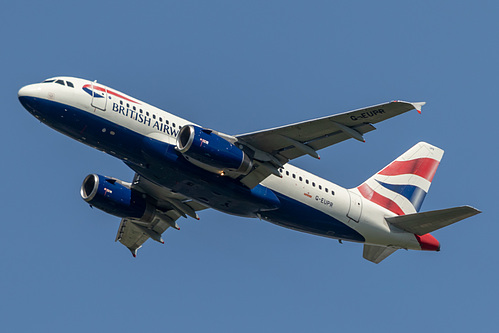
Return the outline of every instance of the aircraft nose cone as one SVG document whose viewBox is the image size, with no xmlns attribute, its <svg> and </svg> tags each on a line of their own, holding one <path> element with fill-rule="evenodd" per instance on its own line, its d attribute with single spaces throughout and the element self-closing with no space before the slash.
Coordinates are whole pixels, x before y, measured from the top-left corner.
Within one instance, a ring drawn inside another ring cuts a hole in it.
<svg viewBox="0 0 499 333">
<path fill-rule="evenodd" d="M 37 111 L 39 103 L 41 99 L 42 95 L 42 87 L 38 84 L 32 84 L 22 87 L 18 92 L 18 99 L 25 109 L 36 117 L 40 116 L 38 111 Z"/>
<path fill-rule="evenodd" d="M 40 93 L 41 87 L 40 87 L 36 84 L 32 84 L 22 87 L 18 92 L 18 98 L 20 99 L 23 97 L 38 97 L 37 95 Z"/>
</svg>

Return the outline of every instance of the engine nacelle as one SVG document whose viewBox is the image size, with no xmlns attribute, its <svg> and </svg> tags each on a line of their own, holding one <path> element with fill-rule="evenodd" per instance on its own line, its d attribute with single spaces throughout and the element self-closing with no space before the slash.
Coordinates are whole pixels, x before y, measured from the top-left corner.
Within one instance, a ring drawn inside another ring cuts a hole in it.
<svg viewBox="0 0 499 333">
<path fill-rule="evenodd" d="M 81 187 L 81 197 L 88 203 L 105 212 L 118 217 L 131 219 L 149 224 L 154 223 L 163 222 L 176 229 L 180 229 L 173 218 L 168 216 L 153 204 L 148 201 L 146 195 L 138 191 L 131 189 L 129 184 L 119 180 L 95 174 L 90 174 L 84 180 Z M 143 230 L 154 240 L 163 243 L 161 235 L 154 231 L 147 228 Z"/>
<path fill-rule="evenodd" d="M 123 185 L 121 181 L 95 174 L 90 174 L 83 181 L 80 192 L 82 198 L 91 205 L 109 214 L 123 218 L 129 218 L 142 219 L 150 209 L 146 199 L 143 194 Z"/>
<path fill-rule="evenodd" d="M 192 125 L 188 125 L 181 128 L 177 138 L 177 145 L 176 149 L 190 162 L 208 171 L 221 174 L 224 173 L 239 175 L 249 173 L 252 167 L 252 162 L 246 153 L 230 142 L 210 130 L 205 129 Z"/>
</svg>

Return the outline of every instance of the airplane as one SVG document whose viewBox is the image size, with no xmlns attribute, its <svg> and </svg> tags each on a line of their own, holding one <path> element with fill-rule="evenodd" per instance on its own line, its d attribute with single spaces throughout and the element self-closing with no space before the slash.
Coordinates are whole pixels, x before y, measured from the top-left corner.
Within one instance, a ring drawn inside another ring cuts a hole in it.
<svg viewBox="0 0 499 333">
<path fill-rule="evenodd" d="M 82 198 L 90 205 L 121 219 L 116 238 L 136 256 L 138 249 L 149 239 L 165 244 L 161 234 L 169 228 L 180 229 L 176 221 L 181 217 L 199 219 L 198 212 L 210 208 L 233 215 L 264 220 L 286 228 L 343 241 L 363 243 L 363 258 L 377 264 L 399 249 L 440 251 L 440 244 L 431 232 L 480 213 L 476 208 L 466 206 L 423 212 L 419 212 L 443 154 L 443 150 L 425 142 L 418 143 L 357 187 L 347 189 L 292 165 L 289 161 L 305 155 L 320 159 L 318 150 L 349 139 L 365 142 L 364 135 L 375 129 L 375 124 L 414 109 L 420 113 L 424 103 L 393 101 L 356 110 L 274 128 L 243 134 L 231 135 L 201 126 L 94 81 L 71 77 L 53 77 L 42 82 L 22 87 L 18 93 L 19 101 L 28 112 L 51 128 L 80 142 L 118 158 L 135 172 L 133 180 L 129 182 L 97 174 L 90 174 L 83 181 L 80 192 Z"/>
</svg>

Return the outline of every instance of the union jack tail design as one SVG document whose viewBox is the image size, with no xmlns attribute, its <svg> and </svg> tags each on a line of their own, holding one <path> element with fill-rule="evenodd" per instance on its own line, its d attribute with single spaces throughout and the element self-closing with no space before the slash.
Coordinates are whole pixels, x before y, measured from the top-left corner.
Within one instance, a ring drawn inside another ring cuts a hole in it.
<svg viewBox="0 0 499 333">
<path fill-rule="evenodd" d="M 434 176 L 444 152 L 443 150 L 424 142 L 420 142 L 414 146 L 391 163 L 359 186 L 356 188 L 364 198 L 377 204 L 389 210 L 398 215 L 404 215 L 419 212 L 423 201 L 429 189 Z"/>
</svg>

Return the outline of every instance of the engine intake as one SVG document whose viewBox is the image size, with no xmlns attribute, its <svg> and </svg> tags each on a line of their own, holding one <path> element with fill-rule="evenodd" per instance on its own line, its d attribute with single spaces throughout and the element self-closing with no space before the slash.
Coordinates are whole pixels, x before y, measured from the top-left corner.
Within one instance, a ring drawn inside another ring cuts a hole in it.
<svg viewBox="0 0 499 333">
<path fill-rule="evenodd" d="M 253 165 L 251 160 L 246 153 L 230 142 L 210 130 L 205 129 L 192 125 L 188 125 L 181 128 L 177 138 L 177 145 L 176 149 L 190 162 L 208 171 L 216 173 L 226 173 L 238 175 L 249 173 Z"/>
<path fill-rule="evenodd" d="M 123 218 L 133 218 L 140 219 L 144 217 L 149 209 L 148 204 L 142 193 L 131 189 L 123 185 L 121 181 L 95 174 L 90 174 L 83 181 L 80 192 L 82 198 L 91 205 L 109 214 Z"/>
<path fill-rule="evenodd" d="M 105 212 L 118 217 L 126 218 L 145 223 L 145 225 L 160 225 L 160 223 L 164 223 L 176 229 L 180 229 L 173 219 L 160 210 L 152 203 L 148 199 L 145 194 L 130 188 L 130 184 L 124 182 L 120 180 L 95 174 L 90 174 L 83 181 L 80 192 L 82 198 L 91 205 Z M 163 243 L 160 235 L 154 231 L 154 227 L 143 229 L 149 236 L 156 241 Z"/>
</svg>

